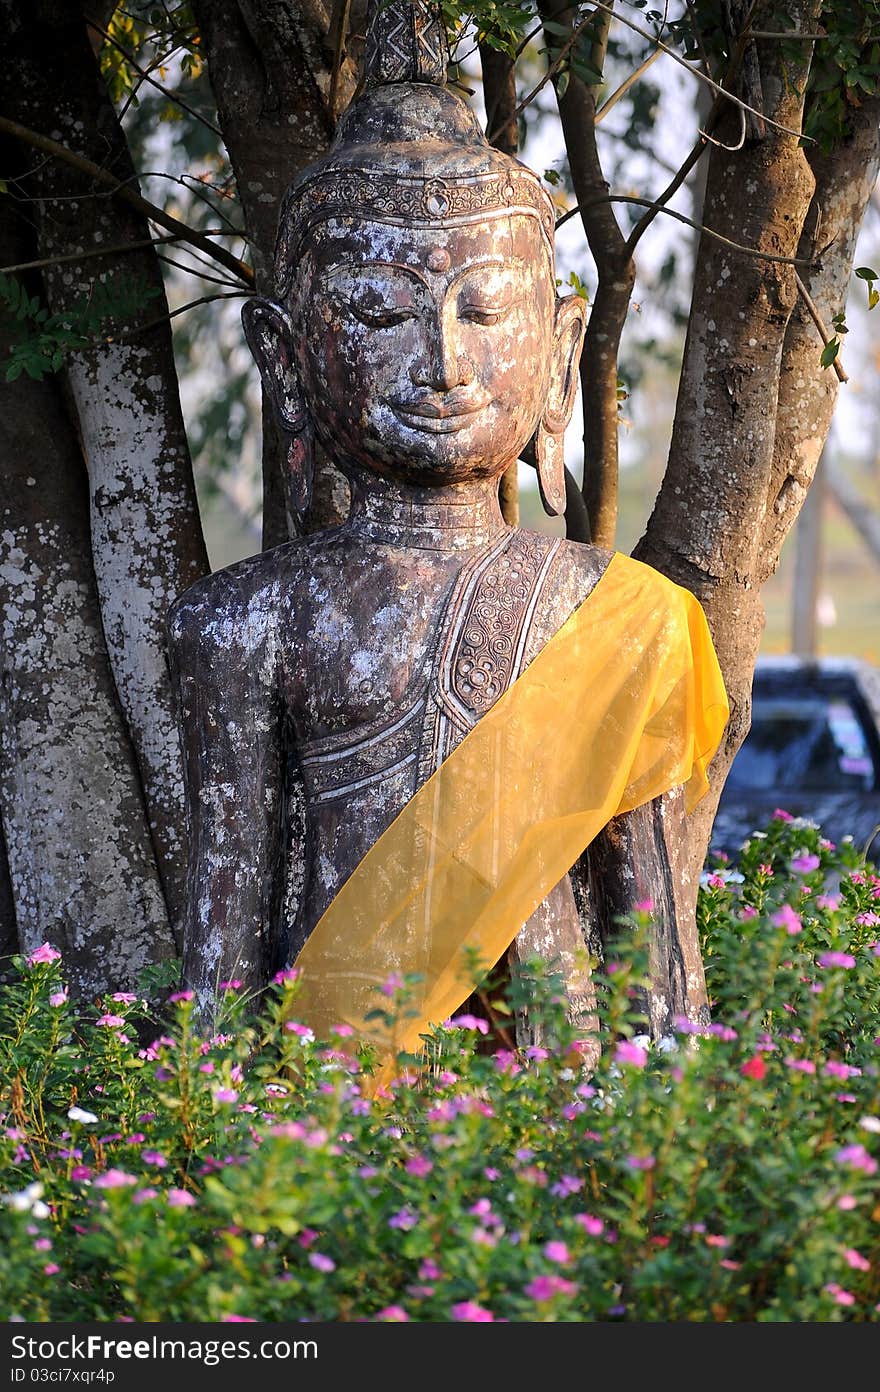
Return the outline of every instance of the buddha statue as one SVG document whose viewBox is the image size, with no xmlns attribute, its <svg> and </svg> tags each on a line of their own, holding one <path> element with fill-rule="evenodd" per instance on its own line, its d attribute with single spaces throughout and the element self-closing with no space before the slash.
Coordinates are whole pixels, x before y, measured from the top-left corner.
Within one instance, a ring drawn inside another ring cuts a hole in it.
<svg viewBox="0 0 880 1392">
<path fill-rule="evenodd" d="M 374 857 L 405 810 L 430 791 L 502 700 L 521 690 L 537 659 L 601 584 L 614 558 L 596 547 L 506 525 L 498 502 L 499 480 L 510 465 L 531 451 L 544 509 L 558 515 L 565 507 L 563 436 L 573 408 L 585 317 L 584 300 L 555 293 L 553 204 L 532 171 L 488 145 L 466 103 L 444 85 L 447 56 L 439 15 L 432 7 L 393 0 L 373 5 L 361 92 L 344 115 L 329 154 L 295 180 L 279 216 L 275 300 L 252 298 L 242 311 L 247 337 L 287 438 L 289 510 L 301 520 L 309 512 L 315 439 L 351 483 L 351 512 L 342 525 L 307 533 L 197 581 L 176 603 L 168 620 L 189 806 L 190 864 L 183 972 L 209 1015 L 220 979 L 234 976 L 256 990 L 277 970 L 307 960 L 349 887 L 347 906 L 333 924 L 335 975 L 373 990 L 383 975 L 417 973 L 443 885 L 396 854 L 394 873 Z M 535 902 L 527 898 L 487 913 L 511 962 L 539 955 L 561 974 L 572 1019 L 587 1037 L 593 1026 L 594 994 L 587 958 L 600 959 L 621 918 L 645 900 L 654 906 L 649 1013 L 653 1033 L 662 1034 L 676 1014 L 706 1018 L 705 988 L 683 855 L 684 773 L 622 812 L 615 792 L 589 845 L 572 841 Z M 483 753 L 465 776 L 466 804 L 513 788 L 502 766 L 489 767 Z M 639 664 L 640 632 L 616 631 L 614 603 L 603 633 L 625 673 Z M 583 709 L 608 700 L 599 680 L 572 692 L 565 726 L 579 728 Z M 369 900 L 372 913 L 397 912 L 377 938 L 368 922 L 349 952 L 347 935 Z M 534 730 L 529 760 L 514 781 L 520 791 L 543 777 L 538 756 L 546 734 Z M 401 908 L 411 879 L 422 887 L 416 921 Z M 614 764 L 626 756 L 612 742 L 586 762 Z M 627 575 L 640 593 L 649 569 L 629 561 Z M 521 1043 L 532 1037 L 526 1015 L 517 1023 Z M 422 816 L 416 838 L 423 854 L 428 833 Z M 462 985 L 442 1000 L 461 1005 Z"/>
</svg>

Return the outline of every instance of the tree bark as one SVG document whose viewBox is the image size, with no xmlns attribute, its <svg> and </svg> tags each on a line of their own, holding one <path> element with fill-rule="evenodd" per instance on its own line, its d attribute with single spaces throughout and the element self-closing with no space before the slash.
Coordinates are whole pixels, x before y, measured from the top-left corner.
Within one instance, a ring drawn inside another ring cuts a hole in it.
<svg viewBox="0 0 880 1392">
<path fill-rule="evenodd" d="M 67 377 L 89 474 L 92 548 L 105 637 L 116 686 L 138 758 L 160 877 L 173 923 L 182 908 L 186 857 L 180 749 L 165 652 L 165 616 L 174 598 L 209 568 L 200 524 L 168 323 L 147 327 L 168 312 L 161 275 L 153 249 L 144 247 L 127 253 L 46 267 L 43 275 L 46 297 L 52 312 L 71 311 L 104 291 L 116 296 L 135 285 L 141 294 L 140 306 L 108 330 L 104 343 L 75 352 L 67 364 Z M 82 13 L 64 0 L 0 0 L 0 11 L 11 37 L 0 79 L 0 104 L 4 113 L 41 132 L 61 139 L 69 148 L 127 181 L 135 179 L 127 144 L 96 64 Z M 31 199 L 40 257 L 51 257 L 147 239 L 148 223 L 134 209 L 96 189 L 89 178 L 60 160 L 32 158 L 17 191 Z"/>
<path fill-rule="evenodd" d="M 9 868 L 5 836 L 0 822 L 0 981 L 5 979 L 10 965 L 9 958 L 19 950 L 19 944 L 13 888 Z"/>
<path fill-rule="evenodd" d="M 332 136 L 336 114 L 355 91 L 355 71 L 351 59 L 343 59 L 330 111 L 335 49 L 330 11 L 318 3 L 309 8 L 292 0 L 196 0 L 195 6 L 220 122 L 236 181 L 252 249 L 256 289 L 262 296 L 275 297 L 273 267 L 278 213 L 286 189 L 298 173 L 325 152 Z M 263 549 L 287 540 L 293 522 L 285 491 L 286 449 L 269 401 L 263 397 Z M 346 515 L 347 485 L 328 460 L 318 460 L 315 492 L 308 528 L 337 524 Z"/>
<path fill-rule="evenodd" d="M 583 493 L 589 517 L 592 542 L 610 548 L 614 548 L 618 506 L 618 443 L 619 421 L 617 394 L 619 344 L 635 280 L 635 267 L 610 203 L 596 202 L 609 192 L 600 161 L 596 142 L 595 121 L 598 87 L 589 86 L 570 70 L 562 96 L 556 79 L 557 98 L 573 185 L 590 251 L 597 266 L 598 282 L 588 321 L 580 367 L 584 429 Z M 592 63 L 599 72 L 604 66 L 611 16 L 600 12 L 595 21 Z M 542 18 L 571 23 L 575 13 L 568 0 L 541 0 L 539 11 Z M 562 45 L 559 37 L 547 37 L 551 52 Z"/>
<path fill-rule="evenodd" d="M 136 759 L 118 700 L 104 640 L 102 617 L 91 559 L 88 481 L 81 453 L 55 376 L 41 381 L 0 382 L 0 613 L 0 806 L 21 949 L 28 953 L 47 939 L 62 952 L 70 987 L 80 997 L 134 985 L 141 969 L 174 953 L 174 946 L 154 857 Z M 0 201 L 0 255 L 3 264 L 31 259 L 36 252 L 8 198 Z M 21 335 L 21 324 L 4 310 L 0 312 L 0 359 Z"/>
<path fill-rule="evenodd" d="M 780 383 L 790 319 L 798 296 L 792 266 L 743 255 L 704 235 L 700 239 L 690 317 L 668 466 L 647 530 L 633 553 L 692 590 L 706 610 L 730 700 L 731 719 L 711 771 L 712 789 L 689 820 L 692 871 L 702 864 L 720 791 L 733 758 L 749 727 L 752 677 L 764 620 L 760 596 L 778 427 L 782 423 Z M 797 138 L 767 126 L 765 136 L 734 151 L 714 144 L 709 158 L 704 213 L 705 223 L 725 236 L 776 256 L 795 257 L 816 183 Z M 758 44 L 766 116 L 797 132 L 801 127 L 810 45 L 804 41 L 799 65 L 783 59 L 774 40 Z M 793 7 L 791 17 L 802 32 L 812 32 L 818 6 L 812 1 Z M 736 144 L 740 119 L 729 114 L 719 122 L 715 135 L 730 145 Z"/>
</svg>

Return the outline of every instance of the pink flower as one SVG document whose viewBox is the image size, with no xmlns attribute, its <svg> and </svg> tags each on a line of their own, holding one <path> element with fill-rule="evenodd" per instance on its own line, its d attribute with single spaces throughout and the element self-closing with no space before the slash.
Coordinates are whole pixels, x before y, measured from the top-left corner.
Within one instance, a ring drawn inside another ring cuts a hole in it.
<svg viewBox="0 0 880 1392">
<path fill-rule="evenodd" d="M 109 1014 L 104 1014 L 96 1020 L 96 1025 L 111 1028 L 119 1028 L 124 1026 L 125 1022 L 124 1018 L 117 1015 Z"/>
<path fill-rule="evenodd" d="M 711 888 L 720 889 L 724 889 L 726 883 L 724 877 L 717 873 L 712 873 L 707 876 L 706 885 Z"/>
<path fill-rule="evenodd" d="M 53 1263 L 48 1263 L 43 1266 L 43 1271 L 45 1275 L 49 1276 L 57 1274 L 60 1270 L 60 1266 L 56 1263 L 52 1262 Z"/>
<path fill-rule="evenodd" d="M 836 911 L 839 907 L 840 902 L 839 897 L 834 895 L 820 894 L 816 900 L 817 907 L 831 912 Z"/>
<path fill-rule="evenodd" d="M 867 1271 L 871 1269 L 871 1262 L 866 1258 L 856 1249 L 850 1248 L 844 1250 L 843 1255 L 848 1265 L 853 1269 L 863 1271 Z"/>
<path fill-rule="evenodd" d="M 194 992 L 191 990 L 182 990 L 171 994 L 168 998 L 170 1003 L 184 1003 L 191 1002 L 194 998 Z"/>
<path fill-rule="evenodd" d="M 436 1280 L 440 1278 L 442 1274 L 441 1270 L 437 1264 L 431 1259 L 426 1259 L 420 1263 L 418 1271 L 419 1278 L 423 1280 Z"/>
<path fill-rule="evenodd" d="M 804 1058 L 798 1058 L 789 1056 L 784 1059 L 785 1066 L 792 1070 L 801 1072 L 807 1074 L 815 1074 L 816 1070 L 816 1065 L 812 1060 Z"/>
<path fill-rule="evenodd" d="M 148 1149 L 142 1152 L 142 1159 L 145 1164 L 160 1168 L 165 1168 L 168 1162 L 165 1156 L 156 1150 Z"/>
<path fill-rule="evenodd" d="M 758 916 L 758 911 L 753 905 L 744 905 L 739 911 L 738 916 L 740 920 L 745 921 L 753 919 Z"/>
<path fill-rule="evenodd" d="M 566 1243 L 562 1241 L 552 1240 L 545 1244 L 543 1250 L 543 1254 L 547 1260 L 562 1264 L 568 1263 L 571 1259 L 570 1253 Z"/>
<path fill-rule="evenodd" d="M 405 1322 L 410 1321 L 410 1316 L 400 1305 L 390 1305 L 379 1312 L 375 1317 L 378 1321 L 391 1322 Z"/>
<path fill-rule="evenodd" d="M 444 1027 L 450 1029 L 460 1029 L 477 1031 L 484 1035 L 488 1033 L 489 1026 L 487 1020 L 466 1013 L 444 1021 Z"/>
<path fill-rule="evenodd" d="M 453 1305 L 451 1311 L 453 1320 L 459 1322 L 494 1322 L 494 1315 L 487 1309 L 472 1301 L 465 1301 Z"/>
<path fill-rule="evenodd" d="M 219 1105 L 234 1103 L 237 1099 L 239 1094 L 236 1090 L 228 1088 L 215 1088 L 212 1093 L 213 1101 Z"/>
<path fill-rule="evenodd" d="M 639 1045 L 625 1039 L 617 1044 L 614 1055 L 614 1062 L 640 1068 L 645 1066 L 648 1056 L 647 1051 Z"/>
<path fill-rule="evenodd" d="M 825 1285 L 824 1290 L 831 1295 L 838 1304 L 845 1306 L 852 1306 L 855 1302 L 855 1296 L 850 1292 L 840 1287 L 838 1283 L 831 1282 Z"/>
<path fill-rule="evenodd" d="M 588 1234 L 592 1236 L 599 1236 L 604 1230 L 604 1221 L 587 1213 L 579 1213 L 574 1216 L 574 1221 L 578 1223 L 584 1230 Z"/>
<path fill-rule="evenodd" d="M 196 1206 L 197 1202 L 196 1198 L 189 1191 L 179 1188 L 171 1187 L 167 1192 L 167 1202 L 170 1207 L 183 1208 Z"/>
<path fill-rule="evenodd" d="M 286 988 L 292 985 L 298 978 L 300 974 L 299 969 L 291 967 L 280 970 L 276 972 L 272 979 L 273 983 L 282 986 Z"/>
<path fill-rule="evenodd" d="M 646 898 L 635 903 L 634 908 L 637 913 L 651 914 L 654 910 L 654 901 L 650 898 Z"/>
<path fill-rule="evenodd" d="M 878 1169 L 878 1162 L 873 1158 L 862 1144 L 854 1143 L 843 1147 L 837 1151 L 834 1158 L 838 1164 L 844 1164 L 859 1170 L 868 1175 L 876 1173 Z"/>
<path fill-rule="evenodd" d="M 112 993 L 111 999 L 117 1003 L 126 1004 L 131 1004 L 135 1002 L 137 998 L 136 993 L 124 992 L 120 992 Z"/>
<path fill-rule="evenodd" d="M 398 972 L 391 972 L 379 988 L 382 994 L 391 999 L 397 991 L 403 988 L 405 983 L 402 975 Z"/>
<path fill-rule="evenodd" d="M 62 1006 L 68 1001 L 68 994 L 65 989 L 60 991 L 51 993 L 49 997 L 49 1006 L 57 1008 Z"/>
<path fill-rule="evenodd" d="M 712 1247 L 726 1249 L 730 1244 L 730 1238 L 722 1234 L 706 1234 L 705 1241 L 707 1246 Z"/>
<path fill-rule="evenodd" d="M 855 923 L 860 926 L 877 926 L 880 922 L 880 915 L 872 911 L 868 911 L 856 915 Z M 875 953 L 877 945 L 875 943 L 874 947 Z"/>
<path fill-rule="evenodd" d="M 418 1155 L 408 1159 L 405 1165 L 406 1172 L 420 1178 L 424 1177 L 432 1171 L 434 1165 L 426 1156 Z"/>
<path fill-rule="evenodd" d="M 654 1156 L 649 1154 L 642 1156 L 629 1154 L 626 1161 L 628 1167 L 633 1170 L 640 1171 L 648 1171 L 654 1168 L 656 1161 Z"/>
<path fill-rule="evenodd" d="M 219 982 L 219 990 L 225 992 L 231 992 L 240 990 L 244 983 L 239 979 L 229 979 Z"/>
<path fill-rule="evenodd" d="M 132 1202 L 138 1206 L 156 1197 L 159 1191 L 151 1187 L 146 1187 L 136 1191 L 132 1196 Z"/>
<path fill-rule="evenodd" d="M 772 815 L 772 819 L 786 822 L 790 822 L 794 820 L 793 815 L 781 808 L 776 808 Z"/>
<path fill-rule="evenodd" d="M 828 951 L 819 955 L 817 962 L 820 967 L 826 968 L 830 967 L 851 968 L 856 965 L 856 958 L 850 954 L 839 951 Z"/>
<path fill-rule="evenodd" d="M 116 1168 L 112 1168 L 101 1174 L 95 1181 L 95 1188 L 106 1189 L 114 1189 L 127 1187 L 136 1184 L 136 1177 Z"/>
<path fill-rule="evenodd" d="M 308 1263 L 316 1270 L 323 1273 L 329 1273 L 335 1270 L 336 1264 L 334 1260 L 328 1256 L 318 1252 L 308 1254 Z"/>
<path fill-rule="evenodd" d="M 820 856 L 810 853 L 805 853 L 793 858 L 791 862 L 791 867 L 794 872 L 806 874 L 810 873 L 820 867 Z"/>
<path fill-rule="evenodd" d="M 285 1021 L 285 1030 L 295 1034 L 305 1043 L 309 1043 L 314 1041 L 315 1037 L 313 1030 L 306 1025 L 298 1021 L 292 1020 Z"/>
<path fill-rule="evenodd" d="M 352 1037 L 355 1032 L 352 1026 L 346 1023 L 340 1023 L 331 1027 L 331 1033 L 339 1038 Z"/>
<path fill-rule="evenodd" d="M 798 935 L 802 930 L 802 920 L 790 905 L 786 904 L 771 916 L 771 922 L 778 927 L 784 927 L 788 935 Z"/>
<path fill-rule="evenodd" d="M 28 966 L 32 967 L 39 964 L 50 964 L 54 961 L 59 960 L 61 956 L 60 952 L 53 948 L 48 942 L 45 942 L 30 954 L 27 959 Z"/>
<path fill-rule="evenodd" d="M 853 1209 L 857 1206 L 857 1199 L 852 1194 L 843 1194 L 838 1199 L 836 1205 L 839 1210 L 845 1211 L 849 1211 Z"/>
<path fill-rule="evenodd" d="M 557 1295 L 573 1295 L 577 1293 L 578 1287 L 576 1283 L 556 1275 L 541 1275 L 534 1278 L 525 1288 L 525 1294 L 531 1299 L 537 1302 L 549 1301 Z"/>
</svg>

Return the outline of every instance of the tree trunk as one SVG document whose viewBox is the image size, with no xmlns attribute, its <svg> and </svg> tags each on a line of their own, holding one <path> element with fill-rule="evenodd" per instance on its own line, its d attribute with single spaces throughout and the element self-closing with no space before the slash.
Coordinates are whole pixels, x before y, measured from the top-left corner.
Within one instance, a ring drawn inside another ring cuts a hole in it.
<svg viewBox="0 0 880 1392">
<path fill-rule="evenodd" d="M 101 611 L 91 562 L 88 479 L 56 377 L 0 383 L 0 615 L 0 806 L 21 949 L 28 953 L 47 939 L 62 952 L 70 987 L 80 996 L 133 985 L 142 968 L 174 953 L 174 946 L 156 867 L 135 755 L 119 704 L 105 645 Z M 0 201 L 0 255 L 3 264 L 30 259 L 35 253 L 9 198 Z M 21 324 L 4 310 L 0 312 L 0 359 L 21 336 Z"/>
<path fill-rule="evenodd" d="M 767 575 L 769 554 L 793 522 L 805 491 L 789 511 L 779 477 L 809 451 L 813 473 L 831 418 L 803 420 L 803 368 L 822 394 L 833 390 L 819 368 L 820 344 L 813 329 L 808 350 L 800 317 L 791 318 L 798 296 L 793 266 L 743 255 L 704 234 L 701 239 L 668 467 L 647 530 L 634 553 L 694 591 L 707 612 L 732 709 L 728 729 L 711 769 L 712 789 L 690 818 L 691 867 L 694 871 L 702 864 L 720 791 L 733 758 L 749 728 L 752 678 L 763 626 L 760 586 Z M 776 257 L 803 255 L 802 231 L 817 182 L 797 139 L 767 125 L 765 136 L 737 150 L 712 145 L 703 214 L 706 226 Z M 804 85 L 810 56 L 806 41 L 800 68 L 783 60 L 774 41 L 758 44 L 765 105 L 764 115 L 797 132 L 802 126 Z M 791 14 L 801 31 L 813 31 L 817 6 L 808 2 Z M 715 135 L 734 146 L 740 121 L 731 114 L 720 123 Z M 791 391 L 801 394 L 800 431 L 796 430 Z"/>
<path fill-rule="evenodd" d="M 92 545 L 104 633 L 118 693 L 139 762 L 157 862 L 170 915 L 176 923 L 183 901 L 186 856 L 180 750 L 165 653 L 165 614 L 176 596 L 208 569 L 178 393 L 169 323 L 154 324 L 168 312 L 156 253 L 147 247 L 121 254 L 46 267 L 42 280 L 52 312 L 74 310 L 98 293 L 121 298 L 136 287 L 140 306 L 112 323 L 101 345 L 80 350 L 68 360 L 67 377 L 89 474 Z M 11 38 L 0 78 L 0 103 L 5 114 L 38 131 L 61 139 L 72 151 L 110 170 L 120 181 L 135 179 L 127 144 L 96 63 L 80 9 L 62 0 L 0 0 L 0 10 Z M 88 177 L 62 160 L 34 158 L 17 188 L 33 202 L 39 256 L 50 257 L 143 241 L 149 236 L 147 221 L 128 205 L 96 189 Z"/>
<path fill-rule="evenodd" d="M 274 298 L 273 265 L 278 213 L 285 192 L 295 175 L 327 150 L 336 120 L 329 103 L 333 74 L 330 15 L 317 4 L 308 13 L 304 5 L 263 0 L 196 0 L 195 6 L 220 121 L 235 176 L 253 254 L 256 289 L 262 295 Z M 292 514 L 286 503 L 286 445 L 268 400 L 263 400 L 263 549 L 288 539 Z M 334 525 L 347 514 L 347 484 L 327 459 L 319 459 L 309 527 Z M 354 93 L 355 67 L 347 58 L 341 66 L 332 105 L 337 113 Z"/>
<path fill-rule="evenodd" d="M 588 321 L 580 367 L 584 432 L 583 494 L 590 523 L 591 541 L 609 548 L 614 548 L 618 507 L 618 447 L 619 419 L 617 393 L 619 345 L 635 280 L 635 266 L 610 203 L 602 201 L 609 187 L 600 163 L 596 138 L 595 115 L 599 86 L 589 86 L 572 71 L 567 71 L 563 94 L 556 79 L 557 99 L 573 185 L 590 251 L 596 264 L 598 281 Z M 599 73 L 604 68 L 611 14 L 598 13 L 593 28 L 592 65 Z M 567 0 L 542 0 L 538 7 L 542 19 L 573 23 L 573 16 L 584 17 Z M 550 54 L 561 46 L 560 38 L 547 37 Z"/>
</svg>

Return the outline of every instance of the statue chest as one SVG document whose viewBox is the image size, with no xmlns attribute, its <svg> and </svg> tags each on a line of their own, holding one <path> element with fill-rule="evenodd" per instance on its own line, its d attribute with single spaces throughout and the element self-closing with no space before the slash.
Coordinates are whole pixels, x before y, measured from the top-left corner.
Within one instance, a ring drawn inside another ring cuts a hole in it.
<svg viewBox="0 0 880 1392">
<path fill-rule="evenodd" d="M 546 592 L 559 549 L 559 541 L 535 533 L 513 532 L 469 555 L 449 570 L 434 569 L 427 584 L 385 574 L 385 595 L 370 593 L 363 608 L 368 617 L 359 625 L 356 608 L 324 592 L 307 639 L 304 670 L 308 675 L 292 711 L 296 750 L 310 802 L 343 800 L 406 769 L 413 788 L 423 782 L 519 674 L 535 647 L 543 645 Z M 368 574 L 363 583 L 367 588 L 379 578 Z"/>
</svg>

